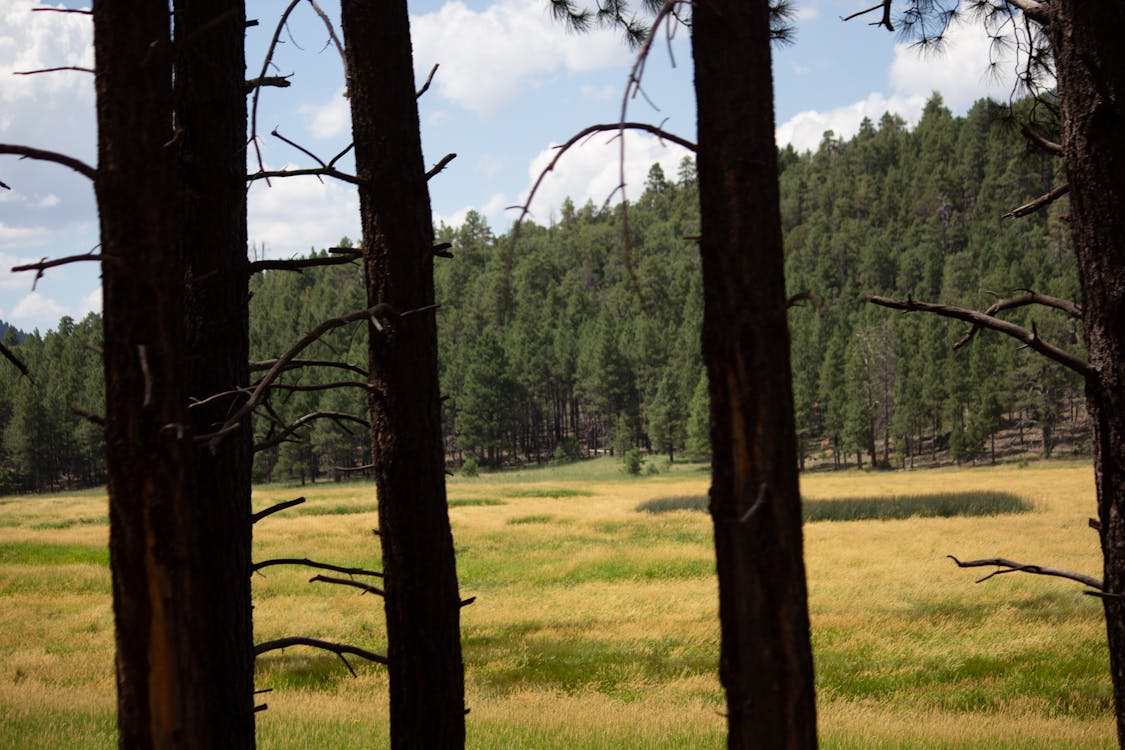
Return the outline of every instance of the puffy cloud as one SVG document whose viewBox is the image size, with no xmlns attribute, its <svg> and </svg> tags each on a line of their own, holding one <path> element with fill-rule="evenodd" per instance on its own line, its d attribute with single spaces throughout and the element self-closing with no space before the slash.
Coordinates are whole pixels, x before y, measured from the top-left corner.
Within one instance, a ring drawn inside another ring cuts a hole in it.
<svg viewBox="0 0 1125 750">
<path fill-rule="evenodd" d="M 297 112 L 305 118 L 309 132 L 315 137 L 323 139 L 330 139 L 348 135 L 351 128 L 349 103 L 344 96 L 344 88 L 335 92 L 329 102 L 321 104 L 301 104 Z"/>
<path fill-rule="evenodd" d="M 100 285 L 84 297 L 78 305 L 76 319 L 82 319 L 88 314 L 92 312 L 101 314 L 102 308 L 102 288 Z"/>
<path fill-rule="evenodd" d="M 258 180 L 248 195 L 248 232 L 250 242 L 264 245 L 269 256 L 274 257 L 304 254 L 311 248 L 322 248 L 332 246 L 344 235 L 355 238 L 360 235 L 358 197 L 354 189 L 331 179 L 325 179 L 322 184 L 314 177 L 273 178 L 271 187 Z M 291 164 L 283 168 L 296 168 Z"/>
<path fill-rule="evenodd" d="M 898 114 L 910 124 L 917 123 L 925 102 L 935 91 L 941 94 L 946 105 L 955 111 L 963 111 L 985 95 L 1004 100 L 1013 90 L 1012 60 L 1002 55 L 997 57 L 982 24 L 969 21 L 952 25 L 947 31 L 940 49 L 924 53 L 912 44 L 896 44 L 888 75 L 893 93 L 873 92 L 861 101 L 827 110 L 800 112 L 777 127 L 778 145 L 791 144 L 799 151 L 816 149 L 825 131 L 832 130 L 839 138 L 849 138 L 856 133 L 865 116 L 876 122 L 886 111 Z"/>
<path fill-rule="evenodd" d="M 536 86 L 540 78 L 562 72 L 585 72 L 622 65 L 628 61 L 629 53 L 616 31 L 603 29 L 580 35 L 568 33 L 564 26 L 552 19 L 545 3 L 528 0 L 501 0 L 479 11 L 471 9 L 463 2 L 456 0 L 444 4 L 439 10 L 412 18 L 412 31 L 417 75 L 424 76 L 435 61 L 441 65 L 432 85 L 438 94 L 481 116 L 490 117 L 527 88 Z"/>
<path fill-rule="evenodd" d="M 910 44 L 896 44 L 894 57 L 889 74 L 890 82 L 897 96 L 928 96 L 935 91 L 940 92 L 947 106 L 956 111 L 964 110 L 977 100 L 986 96 L 1001 99 L 1007 98 L 1014 88 L 1014 60 L 1010 54 L 999 55 L 980 21 L 969 20 L 952 24 L 947 31 L 939 48 L 925 52 Z"/>
<path fill-rule="evenodd" d="M 599 206 L 612 197 L 612 204 L 620 201 L 620 192 L 615 192 L 621 180 L 619 144 L 612 133 L 596 135 L 584 143 L 573 147 L 544 179 L 532 203 L 531 216 L 542 223 L 557 215 L 564 200 L 569 196 L 578 206 L 590 201 Z M 628 193 L 634 198 L 641 194 L 646 176 L 653 163 L 659 163 L 671 180 L 677 174 L 679 162 L 690 152 L 677 145 L 662 143 L 656 137 L 646 134 L 626 133 L 625 176 Z M 523 203 L 531 186 L 557 153 L 557 149 L 552 145 L 534 157 L 528 167 L 529 189 L 520 195 Z M 513 211 L 510 220 L 517 217 Z"/>
<path fill-rule="evenodd" d="M 51 237 L 51 230 L 44 227 L 34 226 L 9 226 L 0 219 L 0 248 L 20 249 L 32 246 L 44 244 Z M 8 256 L 0 254 L 0 258 L 6 263 Z"/>
<path fill-rule="evenodd" d="M 58 319 L 67 313 L 67 309 L 54 300 L 44 296 L 37 292 L 31 292 L 17 302 L 9 314 L 12 322 L 20 328 L 46 327 L 53 326 Z M 44 321 L 47 325 L 43 326 Z"/>
<path fill-rule="evenodd" d="M 791 144 L 797 151 L 816 150 L 825 131 L 832 130 L 837 137 L 848 138 L 857 133 L 862 120 L 866 117 L 877 123 L 885 112 L 897 113 L 909 123 L 915 123 L 920 116 L 926 100 L 925 96 L 895 97 L 888 98 L 876 91 L 860 102 L 824 111 L 802 111 L 777 127 L 777 141 L 780 146 Z"/>
</svg>

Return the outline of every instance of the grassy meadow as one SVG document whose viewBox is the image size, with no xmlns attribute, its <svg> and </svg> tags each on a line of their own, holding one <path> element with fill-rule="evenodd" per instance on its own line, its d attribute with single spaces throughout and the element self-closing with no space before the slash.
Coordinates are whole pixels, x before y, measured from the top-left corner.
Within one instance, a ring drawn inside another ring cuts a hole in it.
<svg viewBox="0 0 1125 750">
<path fill-rule="evenodd" d="M 1111 696 L 1100 606 L 1075 583 L 1014 573 L 973 584 L 986 570 L 959 570 L 944 556 L 1009 558 L 1099 574 L 1096 534 L 1086 524 L 1094 509 L 1092 471 L 1087 464 L 1056 463 L 1023 467 L 872 473 L 814 473 L 801 477 L 808 508 L 805 534 L 822 748 L 1113 748 Z M 716 589 L 709 517 L 697 509 L 709 483 L 706 467 L 649 459 L 663 468 L 657 475 L 629 479 L 608 459 L 563 467 L 450 479 L 449 492 L 462 595 L 477 597 L 463 612 L 470 749 L 717 748 L 724 746 L 721 691 L 717 679 Z M 113 641 L 104 492 L 0 498 L 0 745 L 16 748 L 113 748 Z M 260 748 L 386 748 L 386 678 L 380 666 L 354 662 L 354 679 L 334 655 L 294 647 L 259 659 L 257 682 L 268 709 L 258 715 Z M 259 488 L 256 509 L 304 494 L 307 503 L 261 520 L 255 528 L 255 558 L 306 557 L 347 565 L 377 567 L 373 488 L 351 484 Z M 304 634 L 383 650 L 381 601 L 350 588 L 309 582 L 313 570 L 272 566 L 254 579 L 258 639 Z"/>
</svg>

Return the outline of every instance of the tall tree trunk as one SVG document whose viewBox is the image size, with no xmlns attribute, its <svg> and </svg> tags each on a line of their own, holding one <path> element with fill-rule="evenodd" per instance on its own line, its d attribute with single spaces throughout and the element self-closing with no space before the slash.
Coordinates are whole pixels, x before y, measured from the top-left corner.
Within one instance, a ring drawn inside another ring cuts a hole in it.
<svg viewBox="0 0 1125 750">
<path fill-rule="evenodd" d="M 1125 108 L 1125 7 L 1121 2 L 1090 3 L 1073 0 L 1051 2 L 1049 30 L 1056 66 L 1059 102 L 1062 110 L 1064 157 L 1070 191 L 1071 228 L 1083 293 L 1083 320 L 1087 352 L 1097 375 L 1086 379 L 1086 401 L 1093 428 L 1093 452 L 1106 592 L 1111 595 L 1103 597 L 1115 699 L 1119 743 L 1125 748 L 1125 598 L 1125 450 L 1125 216 L 1121 211 L 1125 201 Z"/>
<path fill-rule="evenodd" d="M 167 2 L 103 0 L 93 6 L 95 46 L 99 163 L 96 190 L 101 227 L 105 332 L 106 424 L 110 525 L 110 553 L 114 600 L 119 745 L 124 748 L 207 747 L 198 737 L 211 717 L 201 714 L 203 685 L 193 678 L 198 661 L 206 657 L 200 633 L 204 611 L 196 605 L 208 582 L 195 577 L 192 554 L 198 548 L 197 527 L 181 520 L 190 518 L 195 501 L 192 439 L 188 424 L 183 352 L 183 280 L 179 257 L 174 150 L 166 146 L 173 138 L 172 95 L 172 50 Z"/>
<path fill-rule="evenodd" d="M 767 1 L 711 0 L 694 5 L 692 30 L 698 109 L 698 167 L 701 215 L 701 251 L 705 299 L 703 347 L 710 382 L 713 456 L 711 499 L 718 571 L 721 630 L 720 676 L 727 698 L 729 748 L 812 748 L 816 746 L 814 689 L 802 541 L 778 194 Z"/>
<path fill-rule="evenodd" d="M 462 748 L 465 738 L 463 683 L 459 621 L 460 605 L 451 532 L 447 512 L 441 432 L 435 315 L 432 309 L 401 318 L 399 314 L 434 304 L 432 219 L 421 148 L 413 74 L 409 20 L 405 0 L 376 4 L 355 0 L 343 0 L 342 6 L 357 173 L 362 182 L 360 194 L 368 302 L 389 305 L 382 333 L 371 326 L 369 348 L 373 449 L 385 582 L 390 681 L 391 745 L 395 748 Z"/>
<path fill-rule="evenodd" d="M 245 9 L 242 0 L 174 0 L 174 22 L 179 50 L 174 69 L 174 108 L 180 187 L 181 232 L 186 293 L 186 381 L 189 395 L 201 398 L 247 386 L 249 374 L 246 201 L 246 102 L 244 49 Z M 255 724 L 253 709 L 254 669 L 251 594 L 251 429 L 249 418 L 214 448 L 200 444 L 195 452 L 196 500 L 187 523 L 195 524 L 196 538 L 207 547 L 194 549 L 194 574 L 205 583 L 206 599 L 196 603 L 204 608 L 203 653 L 197 658 L 195 678 L 200 684 L 205 726 L 198 729 L 209 748 L 253 748 Z M 193 433 L 203 435 L 223 423 L 236 405 L 225 398 L 191 410 Z"/>
</svg>

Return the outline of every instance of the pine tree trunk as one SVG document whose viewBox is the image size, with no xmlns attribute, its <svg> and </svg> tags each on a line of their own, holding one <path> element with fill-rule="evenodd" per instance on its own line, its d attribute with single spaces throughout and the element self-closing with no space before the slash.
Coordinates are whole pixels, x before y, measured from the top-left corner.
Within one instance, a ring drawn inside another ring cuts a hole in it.
<svg viewBox="0 0 1125 750">
<path fill-rule="evenodd" d="M 698 109 L 698 163 L 704 303 L 703 350 L 708 369 L 711 403 L 713 456 L 711 498 L 718 572 L 721 631 L 720 677 L 727 696 L 728 748 L 812 748 L 816 746 L 815 703 L 802 541 L 779 210 L 767 3 L 762 0 L 714 0 L 694 5 L 692 30 Z"/>
<path fill-rule="evenodd" d="M 174 0 L 174 21 L 179 50 L 174 69 L 174 104 L 180 189 L 179 200 L 186 302 L 186 380 L 189 396 L 202 398 L 248 385 L 249 372 L 246 201 L 246 108 L 244 42 L 244 3 L 236 0 Z M 196 577 L 205 584 L 196 603 L 206 612 L 201 637 L 204 650 L 195 663 L 205 712 L 206 747 L 230 749 L 255 747 L 253 636 L 251 598 L 251 428 L 249 419 L 215 446 L 198 445 L 195 452 L 196 501 L 189 519 L 202 546 L 194 550 Z M 233 397 L 190 410 L 194 434 L 205 434 L 224 422 L 237 405 Z"/>
<path fill-rule="evenodd" d="M 373 450 L 385 581 L 390 690 L 391 743 L 393 748 L 446 749 L 463 747 L 465 739 L 463 683 L 459 621 L 460 607 L 453 546 L 446 505 L 437 366 L 437 342 L 434 310 L 402 317 L 398 314 L 434 304 L 432 219 L 421 149 L 412 64 L 409 22 L 405 0 L 376 4 L 355 0 L 344 0 L 342 6 L 357 173 L 362 182 L 360 197 L 368 302 L 391 305 L 381 333 L 371 326 L 369 348 Z"/>
<path fill-rule="evenodd" d="M 1052 1 L 1049 29 L 1057 72 L 1059 103 L 1062 111 L 1064 158 L 1070 190 L 1070 220 L 1083 295 L 1083 321 L 1088 357 L 1097 374 L 1086 381 L 1086 402 L 1093 429 L 1093 455 L 1104 562 L 1105 610 L 1119 742 L 1125 748 L 1125 474 L 1125 224 L 1125 144 L 1120 137 L 1125 128 L 1125 7 L 1120 2 Z"/>
<path fill-rule="evenodd" d="M 190 514 L 195 500 L 192 438 L 187 426 L 183 349 L 182 279 L 177 231 L 174 151 L 164 146 L 173 138 L 171 83 L 172 56 L 167 2 L 105 0 L 94 5 L 94 21 L 99 163 L 96 190 L 100 218 L 104 303 L 107 459 L 109 494 L 111 572 L 114 598 L 119 746 L 128 748 L 205 747 L 196 734 L 207 717 L 200 713 L 202 684 L 193 677 L 204 647 L 199 637 L 203 612 L 194 605 L 205 582 L 194 578 L 192 554 L 198 542 L 194 525 L 180 522 Z"/>
</svg>

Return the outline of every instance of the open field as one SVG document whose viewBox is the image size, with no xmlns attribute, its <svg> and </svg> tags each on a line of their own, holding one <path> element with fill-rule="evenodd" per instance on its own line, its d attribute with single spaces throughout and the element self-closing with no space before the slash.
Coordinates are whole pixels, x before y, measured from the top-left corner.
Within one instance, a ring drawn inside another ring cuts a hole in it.
<svg viewBox="0 0 1125 750">
<path fill-rule="evenodd" d="M 809 520 L 805 530 L 822 748 L 1110 748 L 1115 744 L 1100 605 L 1075 583 L 1013 573 L 973 585 L 983 571 L 959 570 L 946 557 L 1007 557 L 1099 574 L 1096 534 L 1086 525 L 1095 508 L 1090 466 L 1062 463 L 1037 466 L 883 473 L 820 473 L 802 476 L 802 492 L 822 518 L 833 518 L 833 502 L 849 508 L 843 517 L 885 520 Z M 717 678 L 716 598 L 709 518 L 693 510 L 638 511 L 638 505 L 663 499 L 682 506 L 705 494 L 708 478 L 702 466 L 681 463 L 655 476 L 627 479 L 609 459 L 572 466 L 451 480 L 448 488 L 463 596 L 478 597 L 463 613 L 470 748 L 722 748 L 722 700 Z M 113 748 L 113 654 L 104 494 L 0 498 L 0 745 L 15 748 Z M 356 679 L 333 656 L 296 648 L 260 659 L 257 682 L 270 709 L 258 715 L 260 748 L 386 748 L 386 681 L 379 666 L 355 663 Z M 367 484 L 261 488 L 254 497 L 257 509 L 302 494 L 308 503 L 262 520 L 256 527 L 255 558 L 308 557 L 346 565 L 377 566 L 373 491 Z M 260 640 L 295 634 L 347 641 L 378 651 L 384 647 L 381 602 L 347 588 L 308 583 L 309 570 L 274 567 L 255 579 L 256 626 Z M 996 515 L 970 515 L 973 504 L 942 506 L 924 499 L 934 494 L 999 493 L 1019 499 Z M 898 510 L 874 510 L 878 498 L 893 498 Z"/>
</svg>

